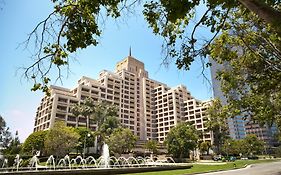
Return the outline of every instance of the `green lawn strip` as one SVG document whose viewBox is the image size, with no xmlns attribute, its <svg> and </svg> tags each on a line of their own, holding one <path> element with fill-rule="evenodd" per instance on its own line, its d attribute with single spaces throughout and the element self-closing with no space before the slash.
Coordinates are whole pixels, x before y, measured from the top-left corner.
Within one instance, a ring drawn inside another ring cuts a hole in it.
<svg viewBox="0 0 281 175">
<path fill-rule="evenodd" d="M 228 170 L 232 169 L 245 167 L 247 165 L 259 163 L 271 162 L 276 161 L 280 161 L 275 159 L 274 159 L 271 159 L 267 160 L 238 160 L 234 162 L 227 162 L 227 164 L 213 165 L 195 164 L 193 164 L 193 167 L 189 169 L 175 170 L 165 171 L 147 172 L 143 173 L 139 173 L 127 174 L 128 175 L 175 175 L 190 174 L 199 173 L 210 172 L 215 171 Z M 235 167 L 234 168 L 234 163 L 237 166 Z"/>
</svg>

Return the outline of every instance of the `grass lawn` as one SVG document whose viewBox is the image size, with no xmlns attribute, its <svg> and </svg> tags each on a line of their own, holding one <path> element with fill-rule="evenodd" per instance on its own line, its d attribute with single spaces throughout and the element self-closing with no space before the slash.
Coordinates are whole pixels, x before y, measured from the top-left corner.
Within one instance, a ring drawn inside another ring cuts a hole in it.
<svg viewBox="0 0 281 175">
<path fill-rule="evenodd" d="M 194 163 L 192 168 L 188 169 L 177 170 L 163 171 L 152 172 L 140 173 L 128 174 L 131 175 L 174 175 L 191 174 L 196 173 L 213 171 L 224 170 L 234 169 L 234 164 L 236 164 L 236 168 L 241 168 L 245 166 L 246 165 L 258 163 L 263 163 L 268 162 L 279 161 L 275 159 L 270 159 L 268 160 L 238 160 L 234 162 L 227 162 L 227 164 L 215 165 L 209 165 L 195 164 Z"/>
</svg>

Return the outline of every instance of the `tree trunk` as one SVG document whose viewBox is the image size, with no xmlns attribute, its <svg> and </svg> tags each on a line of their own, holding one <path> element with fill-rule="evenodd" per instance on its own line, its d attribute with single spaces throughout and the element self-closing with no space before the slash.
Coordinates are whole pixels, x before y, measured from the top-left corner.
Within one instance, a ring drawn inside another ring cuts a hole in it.
<svg viewBox="0 0 281 175">
<path fill-rule="evenodd" d="M 76 118 L 76 129 L 79 125 L 79 114 Z"/>
<path fill-rule="evenodd" d="M 87 116 L 86 119 L 86 128 L 89 129 L 90 129 L 89 118 L 89 116 Z"/>
<path fill-rule="evenodd" d="M 98 136 L 95 136 L 95 143 L 96 153 L 98 154 L 99 149 L 98 148 Z M 96 130 L 94 131 L 98 131 L 99 126 L 97 122 L 96 126 Z"/>
<path fill-rule="evenodd" d="M 278 32 L 281 32 L 280 30 L 281 20 L 281 12 L 276 10 L 265 3 L 264 1 L 260 0 L 238 0 L 243 6 L 257 15 L 267 23 L 272 25 Z"/>
</svg>

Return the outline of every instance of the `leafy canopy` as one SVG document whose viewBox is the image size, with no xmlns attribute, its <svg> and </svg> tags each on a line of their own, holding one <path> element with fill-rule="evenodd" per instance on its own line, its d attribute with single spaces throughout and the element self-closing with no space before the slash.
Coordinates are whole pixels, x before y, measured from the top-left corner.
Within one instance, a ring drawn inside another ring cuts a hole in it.
<svg viewBox="0 0 281 175">
<path fill-rule="evenodd" d="M 132 132 L 129 128 L 118 128 L 113 131 L 113 132 L 110 136 L 110 137 L 106 139 L 106 143 L 107 143 L 111 152 L 116 154 L 119 155 L 123 153 L 127 153 L 131 151 L 134 147 L 136 143 L 137 139 L 137 138 Z"/>
<path fill-rule="evenodd" d="M 251 135 L 247 135 L 244 139 L 237 140 L 229 139 L 224 142 L 222 149 L 224 154 L 229 155 L 233 155 L 238 156 L 238 155 L 243 157 L 248 156 L 260 154 L 264 151 L 265 147 L 265 143 L 262 141 L 258 139 L 256 135 L 250 134 Z"/>
<path fill-rule="evenodd" d="M 190 1 L 161 0 L 159 1 L 151 1 L 144 3 L 143 14 L 154 34 L 159 35 L 164 39 L 163 48 L 165 55 L 163 60 L 168 62 L 174 58 L 179 69 L 189 69 L 192 62 L 197 58 L 201 58 L 203 69 L 211 65 L 202 58 L 209 56 L 221 63 L 227 61 L 232 67 L 231 71 L 222 72 L 219 76 L 226 96 L 237 90 L 237 98 L 229 97 L 231 111 L 237 114 L 247 110 L 253 120 L 258 120 L 262 123 L 276 121 L 280 124 L 280 93 L 278 92 L 280 79 L 280 59 L 281 13 L 279 0 L 242 0 L 222 1 L 206 0 L 202 2 L 198 0 Z M 27 46 L 31 41 L 35 41 L 36 50 L 34 54 L 34 63 L 25 69 L 25 77 L 35 80 L 33 90 L 41 90 L 49 94 L 48 84 L 52 81 L 48 76 L 53 67 L 58 69 L 58 79 L 61 79 L 61 67 L 69 65 L 69 56 L 78 50 L 92 45 L 96 46 L 102 33 L 102 16 L 117 18 L 121 16 L 123 11 L 129 8 L 133 8 L 137 1 L 122 1 L 118 0 L 106 1 L 79 0 L 75 1 L 67 0 L 53 0 L 54 10 L 48 17 L 39 23 L 30 34 L 27 40 Z M 202 31 L 211 36 L 199 36 Z"/>
<path fill-rule="evenodd" d="M 281 106 L 281 94 L 280 90 L 281 86 L 281 66 L 280 62 L 281 58 L 281 38 L 276 32 L 272 31 L 272 27 L 263 23 L 264 22 L 252 14 L 245 14 L 242 10 L 229 13 L 232 19 L 227 21 L 226 26 L 228 26 L 224 32 L 216 39 L 210 48 L 211 58 L 220 64 L 226 65 L 223 70 L 220 70 L 217 75 L 217 79 L 221 81 L 221 88 L 227 99 L 227 109 L 230 116 L 243 115 L 245 119 L 249 119 L 262 125 L 267 124 L 271 125 L 275 122 L 280 128 L 281 124 L 280 116 Z M 279 10 L 281 7 L 279 4 Z"/>
<path fill-rule="evenodd" d="M 76 147 L 75 148 L 79 151 L 81 152 L 79 153 L 83 153 L 84 146 L 87 147 L 93 147 L 95 143 L 95 138 L 91 130 L 88 129 L 84 127 L 78 127 L 76 128 L 75 129 L 75 130 L 79 135 L 78 143 Z"/>
<path fill-rule="evenodd" d="M 79 103 L 81 104 L 76 104 L 71 107 L 71 112 L 74 116 L 79 117 L 86 117 L 88 121 L 89 120 L 93 121 L 94 122 L 98 125 L 97 131 L 100 135 L 107 136 L 111 134 L 115 128 L 121 127 L 120 126 L 120 122 L 118 118 L 117 108 L 116 106 L 105 101 L 102 101 L 94 102 L 92 98 L 89 97 L 84 100 Z M 87 128 L 89 128 L 89 125 L 87 125 Z"/>
<path fill-rule="evenodd" d="M 155 140 L 149 140 L 144 144 L 144 148 L 151 152 L 155 154 L 156 153 L 157 153 L 158 142 Z"/>
<path fill-rule="evenodd" d="M 190 151 L 195 149 L 197 146 L 199 138 L 199 134 L 197 130 L 196 130 L 194 126 L 188 123 L 180 123 L 170 130 L 164 142 L 165 146 L 166 145 L 168 152 L 169 153 L 173 155 L 174 157 L 179 158 L 189 157 L 189 155 Z"/>
<path fill-rule="evenodd" d="M 18 131 L 16 131 L 15 136 L 16 137 L 11 137 L 11 139 L 6 147 L 5 146 L 3 151 L 4 155 L 14 155 L 19 154 L 21 149 L 21 145 L 18 135 Z"/>
<path fill-rule="evenodd" d="M 279 2 L 278 0 L 268 0 L 264 1 L 256 0 L 244 0 L 222 1 L 207 0 L 202 2 L 198 0 L 190 1 L 161 0 L 159 1 L 151 1 L 144 3 L 144 8 L 143 13 L 149 25 L 155 34 L 163 37 L 164 41 L 163 48 L 166 53 L 165 59 L 172 58 L 176 58 L 176 63 L 179 68 L 189 69 L 190 65 L 196 57 L 206 57 L 209 53 L 209 46 L 219 33 L 225 30 L 225 22 L 231 19 L 230 11 L 242 10 L 245 15 L 253 13 L 265 21 L 265 23 L 270 24 L 277 33 L 280 33 L 280 20 L 281 16 L 280 9 L 276 8 Z M 27 46 L 33 41 L 35 46 L 34 63 L 25 69 L 25 77 L 34 80 L 34 86 L 32 90 L 41 90 L 49 95 L 48 86 L 51 80 L 48 76 L 49 72 L 55 67 L 58 71 L 58 79 L 61 79 L 61 68 L 69 65 L 69 56 L 74 52 L 92 45 L 97 46 L 98 40 L 102 33 L 101 27 L 104 22 L 103 16 L 115 18 L 121 17 L 123 11 L 134 8 L 138 1 L 122 1 L 118 0 L 104 1 L 80 0 L 75 1 L 67 0 L 53 0 L 54 6 L 54 11 L 37 25 L 30 34 L 26 42 Z M 207 33 L 212 33 L 211 37 L 203 40 L 198 34 L 201 27 L 207 27 Z M 197 11 L 204 11 L 202 14 Z"/>
<path fill-rule="evenodd" d="M 11 132 L 9 131 L 9 127 L 6 126 L 6 123 L 3 117 L 0 114 L 0 146 L 4 148 L 7 148 L 8 147 L 12 140 Z"/>
<path fill-rule="evenodd" d="M 61 121 L 59 121 L 55 123 L 53 128 L 50 129 L 46 137 L 44 145 L 45 145 L 45 151 L 50 155 L 54 155 L 60 157 L 62 157 L 69 153 L 71 150 L 77 146 L 79 137 L 80 137 L 78 133 L 76 132 L 74 128 L 65 126 L 65 123 Z"/>
<path fill-rule="evenodd" d="M 107 117 L 113 117 L 118 116 L 117 113 L 117 108 L 116 106 L 105 101 L 100 101 L 94 102 L 94 100 L 92 98 L 88 97 L 79 103 L 75 104 L 71 107 L 71 112 L 74 116 L 79 117 L 79 116 L 88 117 L 94 120 L 97 124 L 101 124 L 105 122 L 107 119 Z"/>
<path fill-rule="evenodd" d="M 220 154 L 221 150 L 221 147 L 226 139 L 228 138 L 228 131 L 227 118 L 231 116 L 228 115 L 228 109 L 224 106 L 222 106 L 221 102 L 219 99 L 215 99 L 212 101 L 212 105 L 208 108 L 207 112 L 209 117 L 209 119 L 206 123 L 206 126 L 209 131 L 212 131 L 213 135 L 213 139 L 214 139 L 213 143 L 214 147 L 214 151 L 219 154 Z"/>
<path fill-rule="evenodd" d="M 28 137 L 25 141 L 22 146 L 22 152 L 27 153 L 33 155 L 38 151 L 40 151 L 42 153 L 44 149 L 44 145 L 45 141 L 48 131 L 36 131 L 38 132 L 34 132 L 28 136 Z"/>
<path fill-rule="evenodd" d="M 199 145 L 199 149 L 202 154 L 204 154 L 206 151 L 208 156 L 209 152 L 209 151 L 212 145 L 211 146 L 211 142 L 207 141 L 203 142 L 202 141 Z"/>
</svg>

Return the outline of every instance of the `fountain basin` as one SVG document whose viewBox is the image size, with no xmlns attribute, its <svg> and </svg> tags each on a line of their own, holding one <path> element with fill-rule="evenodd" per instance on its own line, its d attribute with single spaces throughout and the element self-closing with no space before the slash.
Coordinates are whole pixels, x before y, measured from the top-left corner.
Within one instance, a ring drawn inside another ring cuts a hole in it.
<svg viewBox="0 0 281 175">
<path fill-rule="evenodd" d="M 184 169 L 188 169 L 192 167 L 192 165 L 191 164 L 187 164 L 183 165 L 183 164 L 178 165 L 175 164 L 171 165 L 156 166 L 146 167 L 134 167 L 114 168 L 103 168 L 81 169 L 77 169 L 49 170 L 42 170 L 38 169 L 37 171 L 24 171 L 4 172 L 0 172 L 0 174 L 9 175 L 30 175 L 34 174 L 39 175 L 94 175 L 92 174 L 99 175 L 106 175 L 119 174 L 136 173 L 145 172 L 160 171 L 169 170 Z"/>
</svg>

